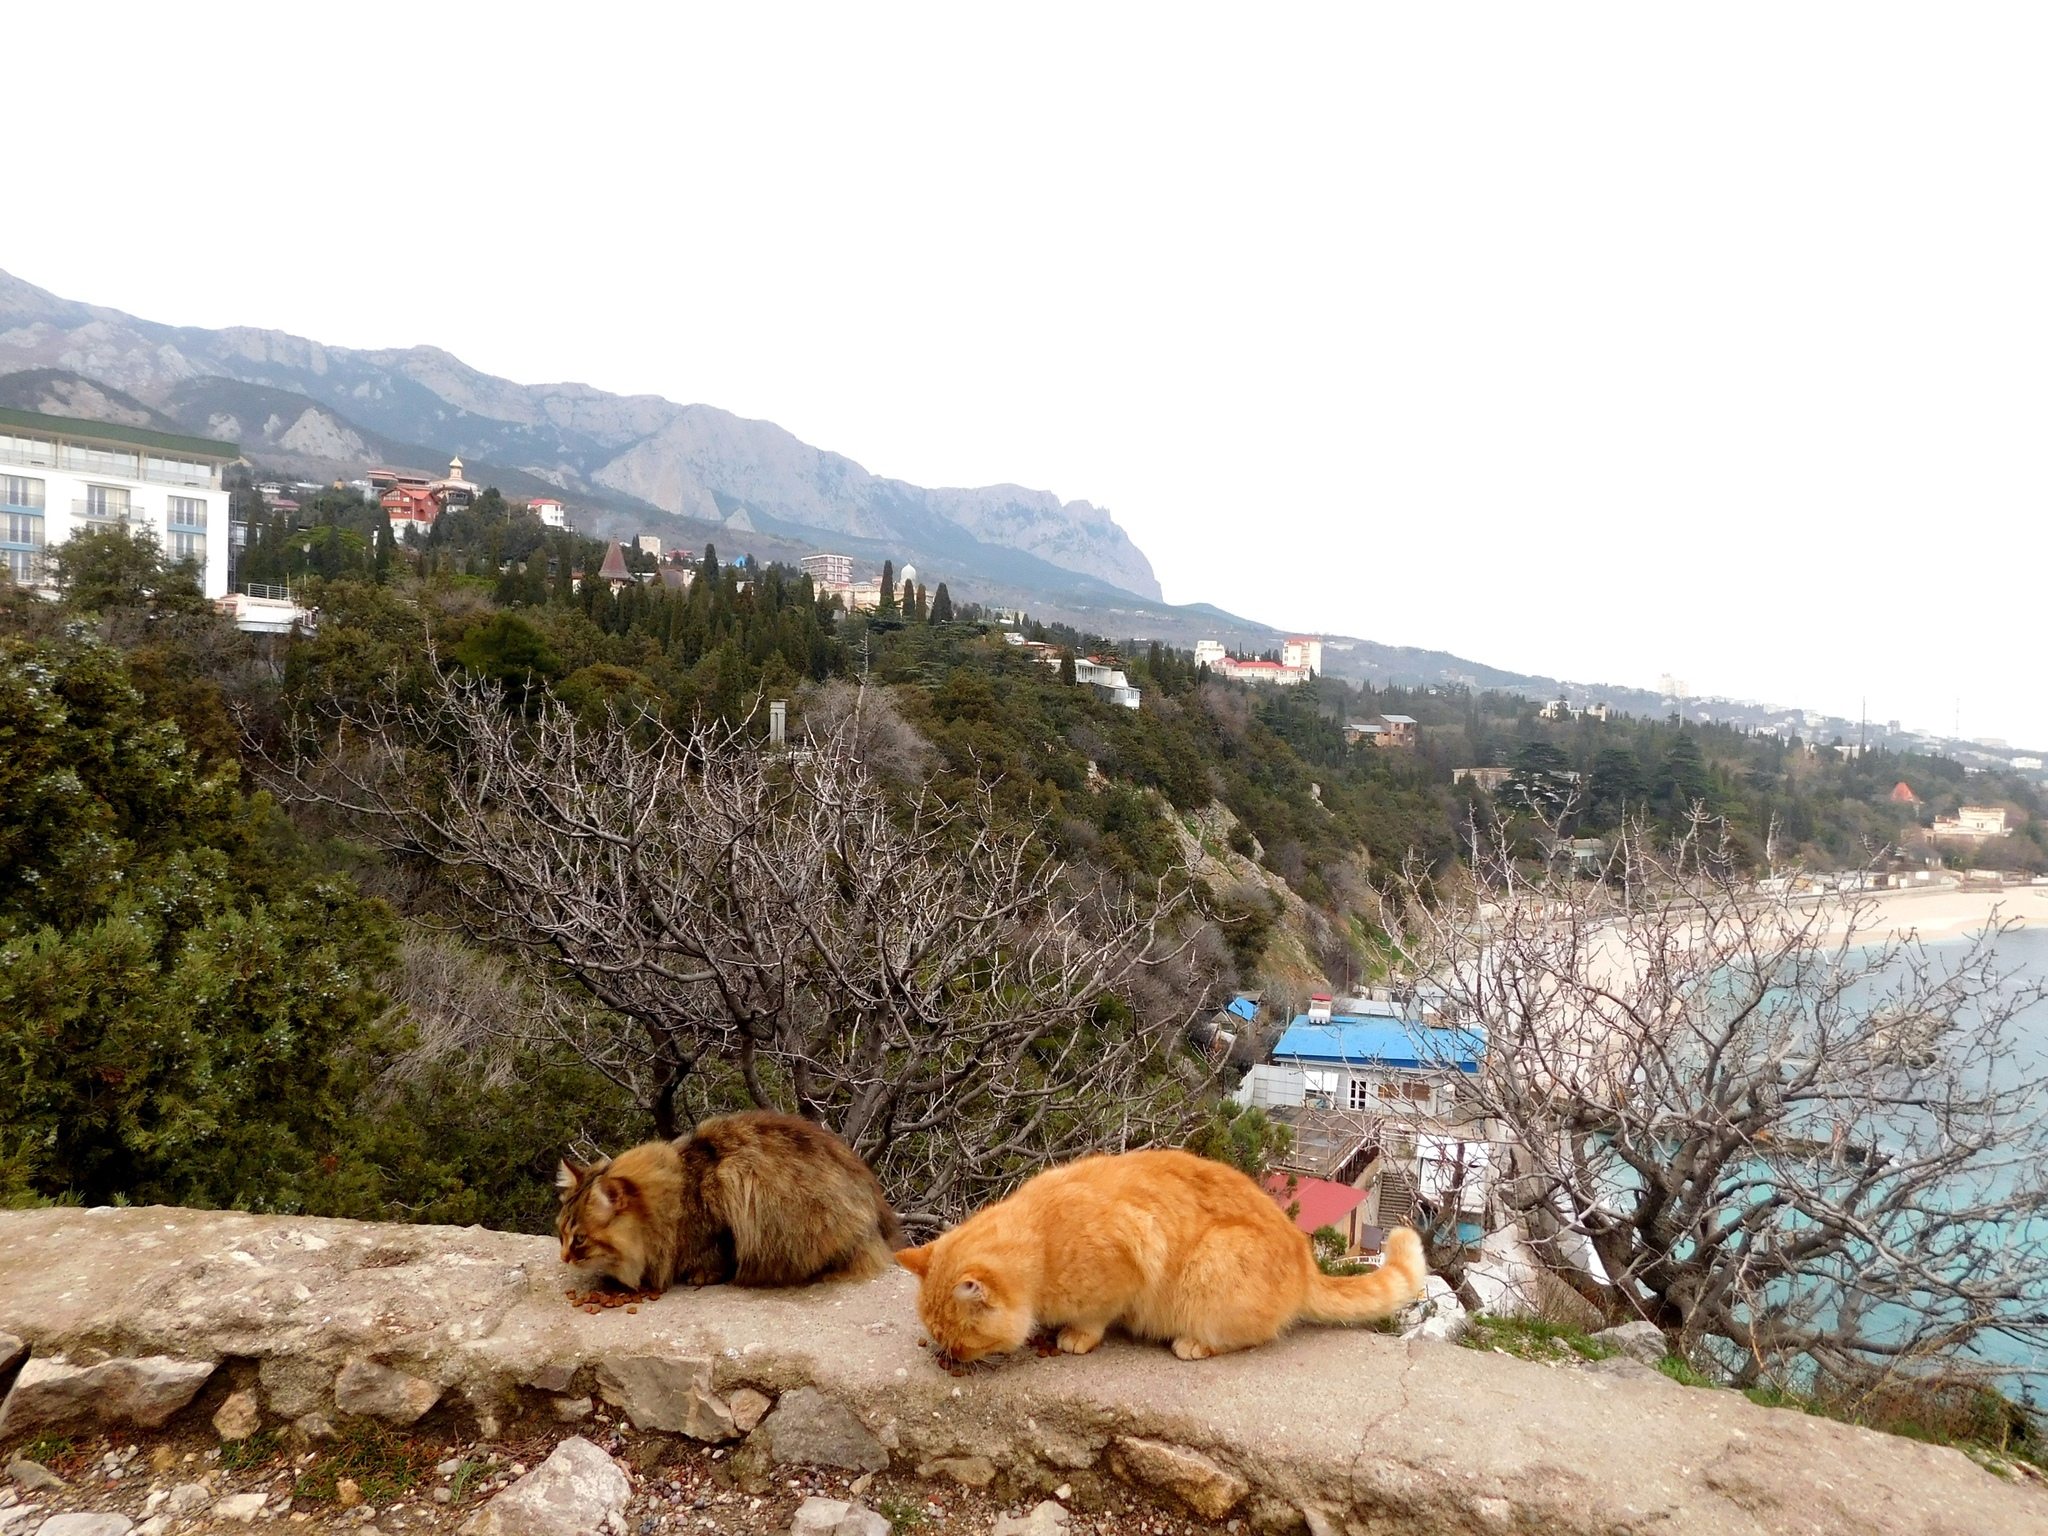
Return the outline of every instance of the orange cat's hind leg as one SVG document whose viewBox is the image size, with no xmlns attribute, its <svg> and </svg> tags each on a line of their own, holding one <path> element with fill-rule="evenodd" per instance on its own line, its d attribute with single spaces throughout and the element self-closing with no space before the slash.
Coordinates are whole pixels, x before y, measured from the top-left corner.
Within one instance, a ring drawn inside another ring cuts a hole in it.
<svg viewBox="0 0 2048 1536">
<path fill-rule="evenodd" d="M 1057 1336 L 1057 1346 L 1061 1352 L 1079 1355 L 1091 1352 L 1099 1345 L 1104 1335 L 1104 1328 L 1097 1326 L 1070 1325 L 1061 1328 Z"/>
<path fill-rule="evenodd" d="M 1184 1360 L 1195 1360 L 1209 1358 L 1229 1351 L 1233 1346 L 1215 1346 L 1184 1334 L 1172 1340 L 1172 1348 L 1177 1357 Z"/>
</svg>

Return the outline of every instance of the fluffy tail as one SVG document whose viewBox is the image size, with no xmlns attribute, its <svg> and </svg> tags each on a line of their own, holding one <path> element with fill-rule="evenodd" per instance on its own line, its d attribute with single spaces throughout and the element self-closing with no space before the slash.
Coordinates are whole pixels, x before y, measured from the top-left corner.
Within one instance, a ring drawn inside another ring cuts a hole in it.
<svg viewBox="0 0 2048 1536">
<path fill-rule="evenodd" d="M 1428 1273 L 1420 1239 L 1412 1229 L 1403 1226 L 1388 1233 L 1385 1240 L 1385 1260 L 1374 1273 L 1345 1277 L 1313 1273 L 1302 1316 L 1311 1321 L 1342 1323 L 1371 1321 L 1393 1313 L 1421 1293 Z"/>
</svg>

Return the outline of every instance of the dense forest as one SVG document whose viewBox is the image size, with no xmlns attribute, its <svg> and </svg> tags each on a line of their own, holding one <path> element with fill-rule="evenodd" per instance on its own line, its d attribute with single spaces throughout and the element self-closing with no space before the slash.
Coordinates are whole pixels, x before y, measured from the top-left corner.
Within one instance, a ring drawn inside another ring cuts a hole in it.
<svg viewBox="0 0 2048 1536">
<path fill-rule="evenodd" d="M 679 726 L 710 718 L 765 736 L 767 699 L 789 700 L 793 726 L 859 684 L 883 701 L 904 776 L 958 805 L 976 796 L 1093 882 L 1148 899 L 1174 892 L 1206 929 L 1200 987 L 1298 985 L 1268 967 L 1268 942 L 1291 921 L 1323 976 L 1369 973 L 1376 924 L 1404 860 L 1452 869 L 1474 824 L 1548 814 L 1573 836 L 1597 836 L 1634 817 L 1676 827 L 1696 804 L 1728 820 L 1743 858 L 1838 868 L 1925 854 L 1918 829 L 1964 801 L 2007 805 L 2018 833 L 1950 860 L 2048 871 L 2048 831 L 2036 789 L 1936 758 L 1884 756 L 1660 720 L 1546 720 L 1533 702 L 1496 693 L 1359 689 L 1331 679 L 1272 691 L 1213 679 L 1184 652 L 1029 624 L 1026 647 L 938 587 L 871 614 L 846 614 L 800 573 L 705 552 L 665 572 L 636 550 L 621 588 L 593 578 L 607 547 L 543 526 L 492 491 L 413 547 L 394 546 L 381 512 L 337 491 L 312 498 L 294 521 L 259 516 L 240 578 L 292 584 L 319 621 L 292 638 L 241 635 L 146 543 L 95 533 L 53 552 L 62 600 L 0 588 L 0 1202 L 157 1201 L 540 1228 L 549 1218 L 553 1161 L 573 1141 L 615 1148 L 650 1131 L 631 1098 L 575 1054 L 520 1042 L 483 1052 L 450 1046 L 450 997 L 477 1018 L 524 1009 L 534 980 L 517 959 L 478 943 L 432 866 L 376 852 L 343 819 L 272 797 L 263 761 L 382 691 L 450 670 L 497 681 L 507 710 L 531 715 L 551 696 L 597 733 L 639 716 Z M 1112 659 L 1144 694 L 1134 711 L 1072 682 L 1071 656 Z M 1189 875 L 1185 854 L 1221 808 L 1240 878 Z M 1382 751 L 1343 727 L 1389 713 L 1420 722 L 1415 747 Z M 1490 793 L 1453 775 L 1474 765 L 1512 770 Z"/>
</svg>

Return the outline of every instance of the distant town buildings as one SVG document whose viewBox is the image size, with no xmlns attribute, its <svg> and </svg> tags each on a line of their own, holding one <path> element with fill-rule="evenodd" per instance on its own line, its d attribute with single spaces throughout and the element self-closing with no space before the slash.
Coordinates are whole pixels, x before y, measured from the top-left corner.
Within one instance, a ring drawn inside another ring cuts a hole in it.
<svg viewBox="0 0 2048 1536">
<path fill-rule="evenodd" d="M 460 456 L 451 458 L 447 477 L 435 480 L 413 472 L 386 467 L 373 468 L 367 477 L 398 540 L 409 540 L 430 530 L 443 513 L 472 506 L 481 489 L 466 478 Z"/>
<path fill-rule="evenodd" d="M 1458 768 L 1454 769 L 1453 783 L 1471 782 L 1489 795 L 1497 793 L 1506 783 L 1515 771 L 1509 767 L 1489 766 Z"/>
<path fill-rule="evenodd" d="M 661 539 L 658 535 L 642 534 L 637 537 L 637 546 L 640 551 L 660 560 L 664 553 Z"/>
<path fill-rule="evenodd" d="M 543 497 L 528 502 L 529 511 L 546 527 L 557 530 L 566 528 L 566 509 L 559 499 Z"/>
<path fill-rule="evenodd" d="M 1386 714 L 1376 717 L 1374 723 L 1381 728 L 1374 745 L 1384 748 L 1408 748 L 1416 746 L 1418 723 L 1413 717 L 1397 714 Z"/>
<path fill-rule="evenodd" d="M 18 410 L 0 409 L 0 557 L 19 586 L 52 591 L 45 551 L 84 531 L 119 528 L 152 534 L 167 558 L 195 564 L 206 596 L 218 599 L 229 591 L 229 495 L 222 487 L 222 469 L 240 458 L 240 447 L 231 443 Z"/>
<path fill-rule="evenodd" d="M 1292 637 L 1282 643 L 1279 660 L 1242 659 L 1231 656 L 1220 641 L 1198 640 L 1194 654 L 1196 664 L 1208 666 L 1215 675 L 1241 681 L 1279 686 L 1295 685 L 1308 681 L 1322 671 L 1322 642 L 1311 637 Z"/>
<path fill-rule="evenodd" d="M 2002 807 L 1960 806 L 1955 817 L 1937 817 L 1928 833 L 1932 838 L 1977 841 L 2006 836 L 2009 830 L 2007 811 Z"/>
</svg>

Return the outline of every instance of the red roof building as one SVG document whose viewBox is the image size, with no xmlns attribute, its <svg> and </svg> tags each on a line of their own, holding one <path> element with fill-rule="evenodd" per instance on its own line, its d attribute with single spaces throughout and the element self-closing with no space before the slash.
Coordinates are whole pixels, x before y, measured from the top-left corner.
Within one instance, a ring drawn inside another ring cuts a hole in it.
<svg viewBox="0 0 2048 1536">
<path fill-rule="evenodd" d="M 1264 1187 L 1282 1209 L 1298 1206 L 1293 1222 L 1302 1232 L 1311 1234 L 1323 1226 L 1334 1227 L 1347 1238 L 1347 1252 L 1365 1248 L 1368 1234 L 1359 1215 L 1369 1193 L 1365 1190 L 1313 1177 L 1291 1176 L 1276 1173 L 1265 1176 Z M 1372 1234 L 1372 1243 L 1378 1243 L 1377 1234 Z"/>
<path fill-rule="evenodd" d="M 1899 781 L 1889 795 L 1890 801 L 1898 803 L 1913 804 L 1921 803 L 1920 799 L 1905 781 Z"/>
</svg>

